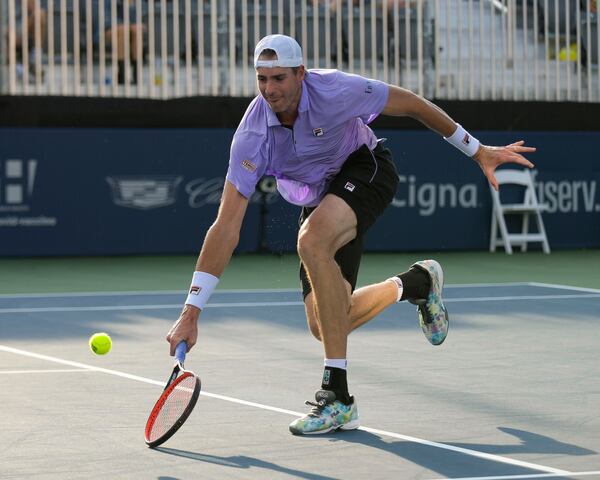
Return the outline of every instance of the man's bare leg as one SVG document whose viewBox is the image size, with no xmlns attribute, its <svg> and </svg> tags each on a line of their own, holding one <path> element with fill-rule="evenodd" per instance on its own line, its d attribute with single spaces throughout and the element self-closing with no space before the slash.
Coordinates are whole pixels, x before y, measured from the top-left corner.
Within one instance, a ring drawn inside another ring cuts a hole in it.
<svg viewBox="0 0 600 480">
<path fill-rule="evenodd" d="M 325 351 L 325 360 L 321 390 L 317 391 L 311 412 L 305 416 L 292 422 L 289 428 L 293 434 L 325 433 L 334 429 L 353 430 L 360 425 L 356 403 L 348 391 L 346 365 L 346 355 L 347 337 L 349 332 L 350 290 L 334 258 L 336 251 L 356 237 L 357 216 L 344 200 L 329 193 L 301 226 L 298 241 L 298 251 L 312 287 L 312 309 L 316 311 L 319 324 L 318 328 Z"/>
<path fill-rule="evenodd" d="M 314 307 L 318 313 L 319 328 L 324 346 L 326 358 L 337 359 L 346 359 L 347 336 L 350 330 L 350 296 L 344 279 L 334 257 L 337 250 L 356 237 L 356 216 L 349 206 L 339 197 L 328 194 L 301 227 L 298 242 L 298 252 L 304 265 L 313 289 Z"/>
<path fill-rule="evenodd" d="M 397 302 L 398 290 L 398 286 L 393 282 L 388 280 L 363 287 L 355 291 L 350 298 L 349 323 L 349 333 L 369 321 L 388 307 Z M 321 340 L 321 333 L 319 325 L 319 320 L 315 306 L 313 292 L 310 292 L 305 299 L 305 306 L 308 325 L 311 332 L 315 338 Z M 350 290 L 350 284 L 344 280 L 348 293 Z"/>
<path fill-rule="evenodd" d="M 428 341 L 434 345 L 438 345 L 442 343 L 447 335 L 448 323 L 447 311 L 443 305 L 441 298 L 441 292 L 443 285 L 443 274 L 440 264 L 433 260 L 424 260 L 414 263 L 409 270 L 379 283 L 368 285 L 357 290 L 350 296 L 349 325 L 349 333 L 369 321 L 392 304 L 406 299 L 418 305 L 419 322 Z M 305 297 L 305 308 L 309 330 L 317 340 L 321 341 L 322 337 L 320 326 L 319 312 L 315 305 L 315 298 L 312 291 Z M 345 280 L 348 293 L 351 289 L 350 284 Z"/>
</svg>

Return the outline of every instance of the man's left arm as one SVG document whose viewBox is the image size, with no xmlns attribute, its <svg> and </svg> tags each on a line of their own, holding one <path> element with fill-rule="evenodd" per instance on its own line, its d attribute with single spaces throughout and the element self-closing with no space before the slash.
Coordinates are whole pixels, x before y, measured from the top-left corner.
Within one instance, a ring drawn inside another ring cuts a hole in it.
<svg viewBox="0 0 600 480">
<path fill-rule="evenodd" d="M 381 114 L 395 116 L 408 116 L 417 120 L 446 139 L 455 146 L 471 157 L 478 163 L 486 177 L 494 189 L 498 190 L 498 185 L 494 175 L 495 168 L 505 163 L 515 163 L 532 169 L 533 164 L 520 154 L 534 152 L 536 148 L 525 146 L 523 140 L 502 147 L 488 146 L 481 144 L 472 154 L 467 148 L 463 148 L 460 143 L 468 133 L 440 108 L 426 99 L 409 90 L 395 86 L 389 85 L 389 93 L 387 102 Z M 473 141 L 479 142 L 470 135 L 469 138 Z"/>
</svg>

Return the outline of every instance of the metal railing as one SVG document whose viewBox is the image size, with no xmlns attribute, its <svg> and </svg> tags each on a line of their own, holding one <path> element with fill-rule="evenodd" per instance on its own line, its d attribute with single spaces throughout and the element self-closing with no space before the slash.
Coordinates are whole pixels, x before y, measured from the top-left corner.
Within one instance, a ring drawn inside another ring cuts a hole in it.
<svg viewBox="0 0 600 480">
<path fill-rule="evenodd" d="M 308 68 L 337 68 L 401 85 L 428 97 L 455 99 L 485 99 L 600 102 L 599 42 L 600 34 L 596 0 L 161 0 L 1 0 L 0 5 L 0 92 L 12 95 L 56 95 L 164 98 L 203 95 L 251 96 L 256 92 L 252 62 L 253 47 L 263 35 L 279 32 L 294 36 L 302 44 Z"/>
<path fill-rule="evenodd" d="M 456 15 L 452 16 L 449 9 L 436 11 L 436 37 L 445 35 L 445 42 L 437 56 L 435 96 L 441 98 L 600 102 L 600 80 L 598 48 L 600 41 L 600 27 L 598 23 L 597 3 L 592 0 L 510 0 L 482 2 L 469 1 L 455 2 Z M 437 0 L 436 9 L 443 2 Z M 506 8 L 501 10 L 499 3 Z"/>
</svg>

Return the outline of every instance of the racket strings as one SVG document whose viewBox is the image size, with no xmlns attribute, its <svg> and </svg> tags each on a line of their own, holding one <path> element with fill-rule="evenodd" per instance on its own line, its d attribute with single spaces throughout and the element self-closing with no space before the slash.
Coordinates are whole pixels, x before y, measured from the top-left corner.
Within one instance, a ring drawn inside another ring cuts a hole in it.
<svg viewBox="0 0 600 480">
<path fill-rule="evenodd" d="M 166 398 L 160 410 L 157 415 L 151 430 L 148 436 L 148 440 L 152 441 L 159 438 L 167 432 L 181 417 L 192 399 L 197 379 L 193 376 L 187 376 L 180 381 L 172 390 Z"/>
</svg>

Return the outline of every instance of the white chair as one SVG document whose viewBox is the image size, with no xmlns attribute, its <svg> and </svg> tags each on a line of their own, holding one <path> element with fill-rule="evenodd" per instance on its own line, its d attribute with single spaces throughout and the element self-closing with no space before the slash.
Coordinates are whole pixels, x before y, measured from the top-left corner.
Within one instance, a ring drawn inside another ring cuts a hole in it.
<svg viewBox="0 0 600 480">
<path fill-rule="evenodd" d="M 490 187 L 493 203 L 491 225 L 490 252 L 494 252 L 498 246 L 503 246 L 507 254 L 513 254 L 512 245 L 520 246 L 523 252 L 527 251 L 527 242 L 542 242 L 543 253 L 550 254 L 550 248 L 541 215 L 542 211 L 546 209 L 546 205 L 539 204 L 535 191 L 532 177 L 528 169 L 523 170 L 505 169 L 494 172 L 500 188 L 504 185 L 518 185 L 524 187 L 523 203 L 501 203 L 501 194 Z M 520 233 L 509 233 L 505 217 L 508 214 L 519 214 L 523 215 Z M 531 214 L 537 220 L 537 233 L 529 233 L 529 218 Z"/>
</svg>

